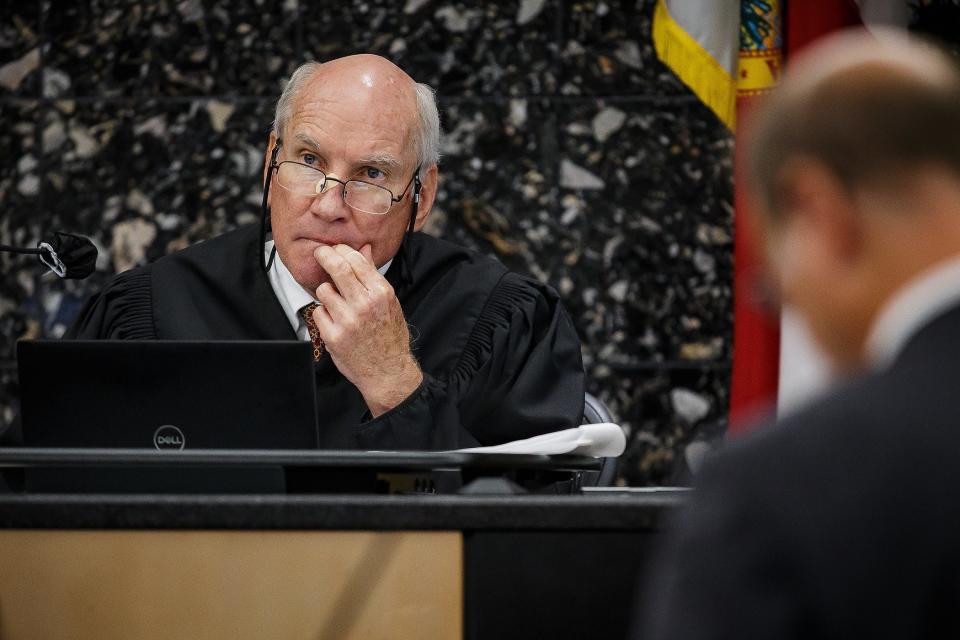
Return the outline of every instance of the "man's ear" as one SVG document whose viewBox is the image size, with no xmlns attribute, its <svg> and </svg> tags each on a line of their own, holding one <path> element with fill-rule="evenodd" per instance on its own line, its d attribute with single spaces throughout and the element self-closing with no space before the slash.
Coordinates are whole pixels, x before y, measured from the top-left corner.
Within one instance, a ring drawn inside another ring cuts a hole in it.
<svg viewBox="0 0 960 640">
<path fill-rule="evenodd" d="M 265 152 L 262 178 L 261 182 L 265 183 L 270 164 L 272 153 L 277 141 L 277 137 L 275 132 L 271 131 L 268 141 L 268 144 Z M 270 204 L 270 196 L 268 193 L 268 207 Z"/>
<path fill-rule="evenodd" d="M 778 182 L 784 207 L 783 216 L 786 224 L 805 227 L 809 237 L 819 245 L 821 257 L 831 260 L 839 267 L 848 265 L 859 257 L 863 242 L 864 222 L 853 194 L 827 166 L 813 159 L 796 159 L 786 162 L 780 173 Z"/>
<path fill-rule="evenodd" d="M 414 228 L 417 232 L 424 226 L 435 201 L 438 185 L 438 168 L 436 164 L 433 164 L 422 173 L 421 180 L 422 182 L 416 220 Z"/>
</svg>

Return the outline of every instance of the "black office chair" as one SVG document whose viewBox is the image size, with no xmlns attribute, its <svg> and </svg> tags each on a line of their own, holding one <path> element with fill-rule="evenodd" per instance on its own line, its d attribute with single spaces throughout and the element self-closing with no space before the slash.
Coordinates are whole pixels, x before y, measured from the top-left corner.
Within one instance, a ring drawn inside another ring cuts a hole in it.
<svg viewBox="0 0 960 640">
<path fill-rule="evenodd" d="M 588 424 L 609 423 L 614 421 L 607 407 L 597 398 L 589 393 L 585 393 L 583 417 L 582 424 Z M 584 484 L 601 487 L 612 486 L 616 476 L 617 464 L 617 457 L 606 457 L 601 459 L 602 463 L 601 469 L 597 472 L 592 472 L 584 475 Z M 593 474 L 596 474 L 595 480 Z"/>
</svg>

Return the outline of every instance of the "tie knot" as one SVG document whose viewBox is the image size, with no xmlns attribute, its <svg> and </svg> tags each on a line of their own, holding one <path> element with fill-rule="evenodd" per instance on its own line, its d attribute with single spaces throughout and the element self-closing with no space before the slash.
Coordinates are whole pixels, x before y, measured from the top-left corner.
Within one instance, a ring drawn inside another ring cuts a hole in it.
<svg viewBox="0 0 960 640">
<path fill-rule="evenodd" d="M 309 324 L 313 323 L 313 311 L 321 306 L 319 303 L 313 302 L 302 307 L 298 312 L 300 316 L 305 322 Z"/>
<path fill-rule="evenodd" d="M 322 306 L 318 303 L 314 302 L 306 305 L 299 310 L 299 314 L 304 321 L 308 331 L 313 347 L 314 358 L 315 362 L 319 362 L 324 349 L 324 342 L 320 335 L 313 317 L 313 311 Z"/>
</svg>

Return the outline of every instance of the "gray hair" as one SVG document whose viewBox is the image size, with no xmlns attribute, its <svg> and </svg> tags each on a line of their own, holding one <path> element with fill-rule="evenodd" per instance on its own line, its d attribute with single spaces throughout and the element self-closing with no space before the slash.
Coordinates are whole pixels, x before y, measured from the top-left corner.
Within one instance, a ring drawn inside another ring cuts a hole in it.
<svg viewBox="0 0 960 640">
<path fill-rule="evenodd" d="M 424 168 L 440 163 L 440 143 L 441 131 L 439 114 L 434 90 L 428 85 L 423 83 L 416 83 L 415 95 L 416 99 L 417 121 L 413 134 L 413 140 L 419 165 Z M 278 138 L 282 138 L 282 134 L 293 115 L 293 102 L 304 86 L 323 64 L 318 62 L 306 62 L 295 70 L 286 84 L 276 105 L 273 131 Z"/>
</svg>

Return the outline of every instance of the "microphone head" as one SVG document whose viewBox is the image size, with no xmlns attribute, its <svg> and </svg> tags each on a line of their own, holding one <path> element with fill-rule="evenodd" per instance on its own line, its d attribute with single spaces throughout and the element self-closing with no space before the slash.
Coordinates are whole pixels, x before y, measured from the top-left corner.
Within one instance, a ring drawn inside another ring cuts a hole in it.
<svg viewBox="0 0 960 640">
<path fill-rule="evenodd" d="M 51 242 L 38 245 L 41 250 L 40 259 L 57 274 L 63 278 L 70 279 L 83 279 L 90 275 L 95 269 L 98 252 L 91 240 L 85 237 L 64 232 L 53 232 L 53 238 Z"/>
</svg>

